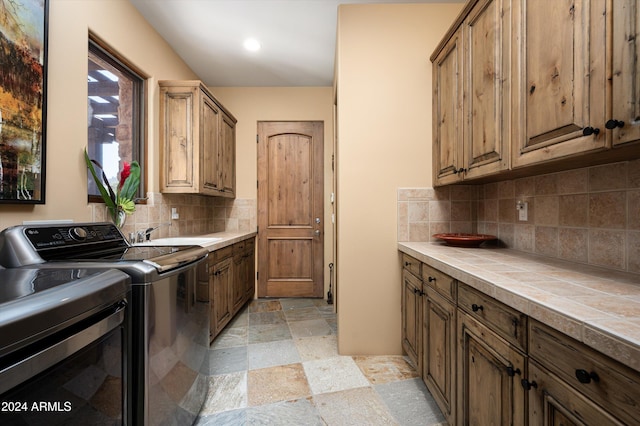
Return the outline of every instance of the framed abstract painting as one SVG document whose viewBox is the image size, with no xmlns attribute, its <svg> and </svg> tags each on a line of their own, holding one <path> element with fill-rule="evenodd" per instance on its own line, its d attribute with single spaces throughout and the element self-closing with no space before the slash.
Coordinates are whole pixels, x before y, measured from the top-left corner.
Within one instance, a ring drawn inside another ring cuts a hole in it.
<svg viewBox="0 0 640 426">
<path fill-rule="evenodd" d="M 48 7 L 48 0 L 0 0 L 0 203 L 25 204 L 45 204 L 45 157 L 46 106 Z"/>
</svg>

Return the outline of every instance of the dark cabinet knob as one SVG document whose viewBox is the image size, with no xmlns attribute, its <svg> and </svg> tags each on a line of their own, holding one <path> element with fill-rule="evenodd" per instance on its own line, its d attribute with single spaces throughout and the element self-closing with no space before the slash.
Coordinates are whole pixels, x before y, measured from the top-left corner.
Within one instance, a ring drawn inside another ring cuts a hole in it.
<svg viewBox="0 0 640 426">
<path fill-rule="evenodd" d="M 625 123 L 626 122 L 614 119 L 609 119 L 605 124 L 605 128 L 611 130 L 611 129 L 615 129 L 617 127 L 621 128 L 624 127 Z"/>
<path fill-rule="evenodd" d="M 407 267 L 411 265 L 411 262 L 405 262 L 405 267 Z"/>
<path fill-rule="evenodd" d="M 472 308 L 471 306 L 473 312 L 483 311 L 483 307 L 482 305 L 472 304 Z"/>
<path fill-rule="evenodd" d="M 428 278 L 428 282 L 432 282 L 436 281 L 436 278 L 434 277 L 429 276 Z"/>
<path fill-rule="evenodd" d="M 532 388 L 537 388 L 538 386 L 536 382 L 534 381 L 529 382 L 527 379 L 522 379 L 521 382 L 522 387 L 527 391 L 531 389 Z"/>
<path fill-rule="evenodd" d="M 517 368 L 515 370 L 512 366 L 508 366 L 506 369 L 507 373 L 508 376 L 513 377 L 517 374 L 519 375 L 521 374 L 521 370 Z"/>
<path fill-rule="evenodd" d="M 589 384 L 593 379 L 594 383 L 599 381 L 599 376 L 594 372 L 589 372 L 583 369 L 577 369 L 575 372 L 576 377 L 580 383 L 587 384 Z"/>
<path fill-rule="evenodd" d="M 463 173 L 467 171 L 467 169 L 463 168 L 455 169 L 454 167 L 453 173 L 456 174 Z"/>
<path fill-rule="evenodd" d="M 599 128 L 595 128 L 588 126 L 583 129 L 583 136 L 596 135 L 598 135 L 600 131 L 600 129 Z"/>
</svg>

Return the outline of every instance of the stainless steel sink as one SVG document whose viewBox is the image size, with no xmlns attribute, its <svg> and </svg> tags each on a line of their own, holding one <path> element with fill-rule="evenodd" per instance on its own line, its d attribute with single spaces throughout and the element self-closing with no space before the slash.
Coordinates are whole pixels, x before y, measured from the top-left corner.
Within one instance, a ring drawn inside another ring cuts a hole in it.
<svg viewBox="0 0 640 426">
<path fill-rule="evenodd" d="M 222 238 L 214 237 L 168 237 L 166 238 L 160 238 L 152 239 L 149 241 L 145 241 L 141 243 L 135 243 L 134 246 L 191 246 L 195 245 L 204 246 L 208 246 L 222 240 Z"/>
</svg>

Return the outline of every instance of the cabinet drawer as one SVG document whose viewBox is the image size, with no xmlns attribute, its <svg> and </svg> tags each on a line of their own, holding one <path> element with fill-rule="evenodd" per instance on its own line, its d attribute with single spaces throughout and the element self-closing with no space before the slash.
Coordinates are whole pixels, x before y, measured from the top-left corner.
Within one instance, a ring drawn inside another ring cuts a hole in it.
<svg viewBox="0 0 640 426">
<path fill-rule="evenodd" d="M 403 268 L 408 270 L 412 273 L 417 277 L 421 277 L 421 262 L 406 254 L 402 254 L 402 264 Z"/>
<path fill-rule="evenodd" d="M 458 288 L 458 306 L 483 323 L 509 342 L 526 351 L 527 337 L 526 339 L 527 323 L 527 317 L 520 312 L 466 285 L 459 283 Z"/>
<path fill-rule="evenodd" d="M 233 254 L 233 246 L 228 246 L 223 248 L 216 250 L 209 255 L 210 263 L 213 264 L 225 259 L 229 257 Z"/>
<path fill-rule="evenodd" d="M 529 355 L 581 393 L 627 424 L 636 424 L 640 418 L 640 374 L 554 329 L 531 319 L 529 329 Z"/>
<path fill-rule="evenodd" d="M 426 264 L 422 264 L 422 279 L 424 284 L 432 288 L 451 301 L 456 301 L 456 281 L 451 277 Z"/>
</svg>

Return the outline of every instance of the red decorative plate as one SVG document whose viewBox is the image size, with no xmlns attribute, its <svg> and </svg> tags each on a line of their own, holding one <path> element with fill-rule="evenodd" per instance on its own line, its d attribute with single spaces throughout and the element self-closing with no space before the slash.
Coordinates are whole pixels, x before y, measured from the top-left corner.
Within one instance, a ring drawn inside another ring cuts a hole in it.
<svg viewBox="0 0 640 426">
<path fill-rule="evenodd" d="M 480 234 L 454 233 L 440 233 L 438 234 L 434 234 L 433 237 L 439 239 L 444 240 L 447 245 L 459 247 L 477 247 L 484 242 L 494 240 L 498 238 L 492 235 Z"/>
</svg>

